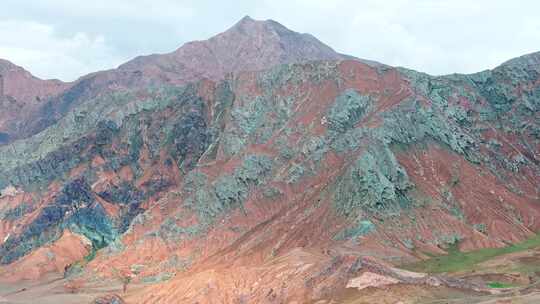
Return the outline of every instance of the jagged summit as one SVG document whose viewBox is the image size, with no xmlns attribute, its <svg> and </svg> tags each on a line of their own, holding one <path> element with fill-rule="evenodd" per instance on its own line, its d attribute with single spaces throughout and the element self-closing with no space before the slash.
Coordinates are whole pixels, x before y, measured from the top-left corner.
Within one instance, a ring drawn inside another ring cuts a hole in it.
<svg viewBox="0 0 540 304">
<path fill-rule="evenodd" d="M 271 19 L 263 20 L 258 20 L 254 19 L 247 15 L 241 19 L 230 28 L 223 33 L 228 33 L 236 31 L 239 31 L 246 35 L 257 34 L 257 31 L 261 32 L 261 29 L 267 31 L 273 31 L 277 33 L 275 34 L 297 33 L 289 29 L 283 25 L 278 22 Z"/>
<path fill-rule="evenodd" d="M 166 84 L 181 85 L 203 79 L 219 80 L 229 73 L 244 71 L 264 70 L 280 64 L 295 63 L 317 60 L 334 60 L 345 58 L 312 36 L 295 32 L 272 20 L 260 21 L 246 16 L 226 31 L 216 35 L 208 40 L 188 42 L 173 52 L 166 54 L 158 54 L 137 57 L 115 69 L 93 73 L 82 77 L 73 83 L 63 83 L 58 81 L 40 80 L 19 67 L 20 72 L 8 77 L 4 74 L 5 91 L 20 102 L 0 113 L 0 131 L 10 135 L 11 139 L 28 137 L 42 130 L 68 112 L 71 108 L 104 92 L 127 88 L 142 87 L 151 84 L 157 85 Z M 25 104 L 33 104 L 22 111 L 18 111 L 21 101 Z M 35 103 L 34 100 L 42 100 L 56 94 L 46 103 Z M 17 67 L 6 62 L 4 65 L 10 69 Z"/>
<path fill-rule="evenodd" d="M 202 77 L 213 79 L 220 79 L 227 73 L 250 70 L 259 70 L 280 64 L 302 62 L 314 60 L 334 60 L 344 58 L 343 56 L 311 35 L 297 33 L 272 20 L 261 21 L 245 16 L 229 29 L 207 40 L 201 41 L 188 42 L 172 53 L 160 55 L 140 56 L 118 68 L 124 70 L 139 70 L 146 74 L 161 73 L 163 77 L 176 79 L 180 82 Z M 163 67 L 167 67 L 167 71 L 163 71 Z"/>
<path fill-rule="evenodd" d="M 246 15 L 231 27 L 231 29 L 236 28 L 240 28 L 248 26 L 248 27 L 258 22 L 265 22 L 263 21 L 258 21 L 252 18 L 248 15 Z"/>
<path fill-rule="evenodd" d="M 207 40 L 187 43 L 172 53 L 135 58 L 119 68 L 87 75 L 45 99 L 38 89 L 50 85 L 6 64 L 6 95 L 0 104 L 0 290 L 3 281 L 36 280 L 64 277 L 69 297 L 111 289 L 119 279 L 136 283 L 128 289 L 126 302 L 144 304 L 239 303 L 343 303 L 340 297 L 369 282 L 396 282 L 373 294 L 376 302 L 395 303 L 395 295 L 380 300 L 394 286 L 405 303 L 413 299 L 402 292 L 407 289 L 430 291 L 431 285 L 453 296 L 457 288 L 475 295 L 492 280 L 502 278 L 489 272 L 483 282 L 475 265 L 468 273 L 431 276 L 403 271 L 393 267 L 449 252 L 453 260 L 456 253 L 487 248 L 500 248 L 540 233 L 540 173 L 539 144 L 540 74 L 537 53 L 523 57 L 492 70 L 469 75 L 432 76 L 406 69 L 373 67 L 357 60 L 348 60 L 310 35 L 294 32 L 274 21 L 257 21 L 246 16 L 231 28 Z M 3 295 L 11 304 L 19 294 L 36 295 L 37 289 Z M 530 280 L 529 272 L 511 276 L 511 282 Z M 61 293 L 60 281 L 49 291 Z M 305 64 L 283 64 L 323 59 Z M 539 264 L 535 257 L 528 265 Z M 531 292 L 530 286 L 518 291 Z"/>
<path fill-rule="evenodd" d="M 277 65 L 312 61 L 354 59 L 372 66 L 384 66 L 380 63 L 356 58 L 339 53 L 309 34 L 298 33 L 273 20 L 255 20 L 249 16 L 245 16 L 228 29 L 206 40 L 187 42 L 172 53 L 140 56 L 114 69 L 92 73 L 68 84 L 57 80 L 41 80 L 22 68 L 5 60 L 0 60 L 0 72 L 3 84 L 1 93 L 4 106 L 0 114 L 0 132 L 9 134 L 11 139 L 26 138 L 39 132 L 62 117 L 72 108 L 106 92 L 144 87 L 148 85 L 182 85 L 203 79 L 220 80 L 228 74 L 243 71 L 256 71 L 268 69 Z M 518 62 L 528 62 L 539 67 L 539 52 L 508 61 L 505 65 Z"/>
</svg>

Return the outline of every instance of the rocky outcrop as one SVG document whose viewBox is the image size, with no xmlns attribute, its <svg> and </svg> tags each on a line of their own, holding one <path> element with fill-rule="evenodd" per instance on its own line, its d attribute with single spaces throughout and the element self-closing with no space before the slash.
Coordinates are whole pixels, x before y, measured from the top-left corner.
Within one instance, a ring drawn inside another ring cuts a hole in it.
<svg viewBox="0 0 540 304">
<path fill-rule="evenodd" d="M 292 31 L 272 20 L 258 21 L 246 16 L 230 29 L 204 41 L 189 42 L 172 53 L 137 57 L 116 69 L 94 73 L 82 77 L 72 83 L 64 83 L 54 80 L 41 81 L 20 68 L 6 61 L 0 61 L 0 73 L 4 82 L 4 98 L 0 98 L 0 103 L 6 111 L 2 111 L 6 117 L 0 115 L 0 144 L 37 134 L 63 117 L 72 109 L 105 93 L 122 92 L 126 90 L 142 87 L 168 85 L 183 85 L 204 79 L 221 80 L 231 73 L 262 70 L 281 64 L 304 62 L 315 60 L 337 60 L 350 57 L 338 53 L 309 34 L 302 34 Z"/>
<path fill-rule="evenodd" d="M 219 80 L 229 73 L 244 71 L 256 71 L 266 69 L 281 64 L 295 63 L 316 60 L 337 60 L 347 57 L 336 52 L 309 34 L 302 34 L 292 31 L 272 20 L 258 21 L 246 16 L 229 29 L 205 41 L 196 41 L 187 43 L 172 53 L 160 55 L 141 56 L 120 66 L 119 71 L 139 72 L 145 75 L 151 75 L 155 78 L 167 78 L 176 83 L 196 80 L 202 77 L 214 80 Z"/>
<path fill-rule="evenodd" d="M 50 98 L 69 88 L 71 84 L 62 82 L 57 80 L 42 80 L 32 75 L 27 71 L 20 67 L 6 60 L 0 59 L 0 107 L 2 110 L 0 113 L 0 145 L 7 143 L 22 136 L 24 132 L 22 130 L 26 128 L 31 119 L 31 116 L 38 112 Z"/>
<path fill-rule="evenodd" d="M 123 304 L 126 302 L 119 296 L 114 294 L 112 295 L 108 295 L 99 297 L 93 300 L 91 304 Z"/>
<path fill-rule="evenodd" d="M 188 292 L 197 297 L 212 277 L 212 291 L 227 298 L 261 303 L 294 300 L 310 301 L 332 296 L 331 290 L 342 288 L 359 272 L 358 255 L 379 256 L 390 262 L 410 261 L 453 248 L 469 250 L 520 241 L 540 230 L 538 196 L 539 177 L 537 108 L 539 89 L 538 53 L 508 62 L 493 70 L 470 75 L 432 76 L 413 71 L 345 59 L 309 36 L 294 33 L 275 23 L 245 19 L 230 30 L 207 41 L 188 44 L 172 54 L 137 59 L 116 70 L 89 75 L 49 101 L 52 112 L 41 132 L 0 147 L 0 230 L 0 255 L 3 265 L 23 260 L 38 249 L 58 242 L 66 230 L 90 240 L 92 249 L 79 276 L 84 279 L 113 276 L 112 269 L 120 269 L 139 281 L 166 281 L 169 292 L 192 279 L 197 283 Z M 228 294 L 219 284 L 243 285 L 242 294 Z M 173 301 L 171 297 L 143 297 L 149 303 Z M 405 282 L 401 275 L 378 270 L 377 274 Z M 295 255 L 297 249 L 311 263 L 298 262 Z M 260 279 L 272 287 L 268 289 L 253 284 Z M 227 272 L 232 266 L 242 270 L 232 275 Z M 176 280 L 174 273 L 187 272 Z M 291 288 L 279 287 L 291 281 Z M 200 299 L 212 302 L 211 296 Z M 300 63 L 296 61 L 326 59 Z"/>
</svg>

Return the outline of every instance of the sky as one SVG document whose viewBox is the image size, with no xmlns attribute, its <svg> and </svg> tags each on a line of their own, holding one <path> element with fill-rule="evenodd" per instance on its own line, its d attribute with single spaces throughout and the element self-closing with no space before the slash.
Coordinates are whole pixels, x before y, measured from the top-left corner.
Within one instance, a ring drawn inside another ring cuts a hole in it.
<svg viewBox="0 0 540 304">
<path fill-rule="evenodd" d="M 0 15 L 0 57 L 22 66 L 40 78 L 57 78 L 68 82 L 88 73 L 115 67 L 139 55 L 172 52 L 186 42 L 194 40 L 203 40 L 225 30 L 246 15 L 256 19 L 272 19 L 298 32 L 310 33 L 339 52 L 396 66 L 402 66 L 436 75 L 454 73 L 470 73 L 492 68 L 511 58 L 540 50 L 540 0 L 358 0 L 354 1 L 336 0 L 245 0 L 238 1 L 170 0 L 3 0 Z"/>
</svg>

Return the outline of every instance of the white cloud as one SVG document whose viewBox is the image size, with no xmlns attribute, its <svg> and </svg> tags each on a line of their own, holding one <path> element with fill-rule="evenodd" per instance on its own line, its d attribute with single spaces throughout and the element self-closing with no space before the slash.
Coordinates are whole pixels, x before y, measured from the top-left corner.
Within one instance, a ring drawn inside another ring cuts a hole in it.
<svg viewBox="0 0 540 304">
<path fill-rule="evenodd" d="M 126 59 L 114 55 L 112 51 L 107 45 L 104 36 L 92 36 L 82 32 L 78 32 L 69 37 L 59 37 L 52 26 L 30 21 L 9 20 L 0 22 L 0 58 L 5 58 L 28 69 L 35 75 L 43 78 L 60 77 L 66 80 L 72 80 L 84 74 L 111 67 L 121 63 Z"/>
<path fill-rule="evenodd" d="M 193 17 L 197 6 L 197 1 L 159 0 L 99 0 L 85 1 L 63 0 L 40 0 L 33 4 L 34 8 L 50 14 L 59 14 L 73 18 L 87 18 L 96 20 L 113 19 L 120 21 L 124 20 L 137 20 L 141 22 L 152 23 L 156 23 L 168 25 L 173 25 L 177 24 L 178 19 L 184 19 Z"/>
<path fill-rule="evenodd" d="M 278 16 L 293 29 L 305 32 L 310 32 L 339 51 L 359 57 L 378 61 L 392 65 L 403 66 L 434 74 L 443 74 L 455 72 L 469 73 L 491 68 L 513 57 L 540 50 L 540 19 L 538 15 L 540 5 L 538 1 L 470 0 L 388 0 L 384 1 L 372 0 L 355 1 L 337 0 L 333 1 L 315 0 L 287 1 L 288 9 L 283 9 L 284 5 L 281 1 L 266 0 L 256 13 L 259 18 Z"/>
<path fill-rule="evenodd" d="M 433 74 L 444 74 L 454 72 L 469 73 L 491 68 L 513 57 L 540 50 L 540 2 L 533 0 L 512 1 L 502 0 L 311 0 L 212 1 L 206 0 L 98 0 L 91 1 L 72 0 L 3 0 L 3 8 L 0 13 L 0 20 L 0 58 L 11 60 L 40 76 L 71 79 L 91 71 L 113 67 L 124 61 L 137 55 L 172 51 L 186 41 L 204 39 L 227 28 L 246 14 L 258 19 L 273 19 L 296 31 L 309 32 L 340 52 L 393 65 L 404 66 Z"/>
</svg>

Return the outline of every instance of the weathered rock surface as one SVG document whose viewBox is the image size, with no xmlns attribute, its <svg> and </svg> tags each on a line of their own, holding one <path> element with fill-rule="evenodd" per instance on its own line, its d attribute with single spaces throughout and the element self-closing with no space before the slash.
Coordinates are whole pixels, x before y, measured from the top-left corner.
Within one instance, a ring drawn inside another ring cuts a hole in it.
<svg viewBox="0 0 540 304">
<path fill-rule="evenodd" d="M 309 34 L 302 34 L 292 31 L 272 20 L 258 21 L 246 16 L 230 29 L 207 40 L 190 42 L 171 53 L 138 57 L 122 65 L 117 69 L 94 73 L 80 78 L 72 83 L 64 83 L 57 81 L 41 81 L 20 68 L 4 61 L 0 61 L 0 75 L 4 82 L 5 99 L 0 99 L 5 117 L 0 115 L 0 144 L 34 135 L 56 122 L 72 109 L 80 104 L 107 92 L 117 92 L 145 86 L 160 86 L 165 84 L 182 85 L 204 79 L 218 81 L 231 73 L 242 71 L 254 71 L 266 69 L 276 65 L 321 60 L 337 60 L 350 57 L 336 52 Z"/>
<path fill-rule="evenodd" d="M 30 118 L 42 108 L 48 99 L 69 88 L 71 84 L 62 82 L 57 80 L 42 80 L 32 75 L 27 71 L 20 67 L 6 60 L 0 59 L 0 145 L 4 144 L 18 138 L 25 132 L 21 131 L 27 128 L 26 124 L 30 121 Z"/>
<path fill-rule="evenodd" d="M 84 280 L 114 277 L 115 271 L 131 274 L 135 281 L 159 283 L 129 301 L 147 303 L 274 303 L 330 299 L 345 288 L 350 280 L 367 270 L 359 265 L 369 255 L 391 263 L 414 261 L 455 247 L 464 250 L 501 246 L 526 239 L 540 230 L 539 163 L 540 52 L 514 59 L 490 71 L 469 75 L 432 76 L 405 69 L 365 63 L 336 53 L 310 36 L 295 33 L 272 21 L 261 22 L 245 18 L 231 29 L 207 41 L 190 43 L 170 54 L 137 58 L 118 69 L 85 76 L 49 101 L 49 115 L 39 132 L 24 133 L 0 148 L 0 262 L 6 273 L 18 262 L 27 264 L 34 253 L 59 243 L 68 232 L 89 241 L 84 264 L 78 254 L 63 262 L 69 275 Z M 443 277 L 411 279 L 393 270 L 390 265 L 378 260 L 376 269 L 368 271 L 406 284 L 440 284 L 454 288 L 476 288 Z"/>
<path fill-rule="evenodd" d="M 125 302 L 120 296 L 116 295 L 112 294 L 114 295 L 108 295 L 97 298 L 91 303 L 93 304 L 124 304 Z"/>
</svg>

